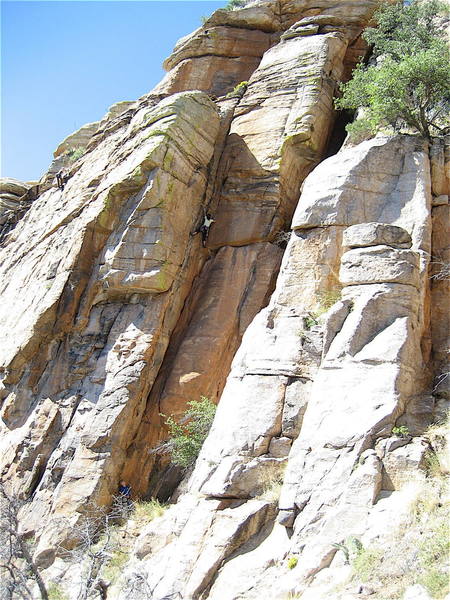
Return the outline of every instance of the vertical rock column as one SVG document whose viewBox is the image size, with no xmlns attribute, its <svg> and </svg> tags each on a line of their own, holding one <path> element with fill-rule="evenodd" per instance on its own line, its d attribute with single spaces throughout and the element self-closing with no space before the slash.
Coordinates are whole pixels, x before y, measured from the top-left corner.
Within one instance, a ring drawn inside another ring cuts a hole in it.
<svg viewBox="0 0 450 600">
<path fill-rule="evenodd" d="M 128 122 L 102 139 L 86 156 L 63 190 L 52 188 L 43 194 L 15 229 L 13 237 L 3 254 L 2 304 L 0 318 L 5 335 L 1 346 L 2 408 L 2 473 L 13 488 L 32 498 L 27 529 L 42 537 L 36 554 L 43 565 L 51 561 L 58 543 L 74 543 L 74 527 L 89 501 L 108 503 L 116 492 L 126 451 L 139 425 L 148 391 L 157 374 L 186 297 L 205 257 L 189 235 L 202 208 L 206 186 L 206 172 L 220 127 L 215 104 L 202 92 L 187 92 L 170 97 L 155 106 L 139 105 Z M 15 328 L 14 339 L 6 333 Z M 53 512 L 51 525 L 46 520 Z"/>
<path fill-rule="evenodd" d="M 184 314 L 185 329 L 169 348 L 167 362 L 163 366 L 160 379 L 150 395 L 142 426 L 131 449 L 128 461 L 130 472 L 137 470 L 141 473 L 140 491 L 145 493 L 154 458 L 148 451 L 164 433 L 159 413 L 182 416 L 189 400 L 198 400 L 202 395 L 215 399 L 220 397 L 234 355 L 244 332 L 254 316 L 268 300 L 281 259 L 282 249 L 272 241 L 283 227 L 288 227 L 303 179 L 320 159 L 333 124 L 333 94 L 342 71 L 347 41 L 340 34 L 331 33 L 304 38 L 285 39 L 265 53 L 259 66 L 249 80 L 247 90 L 237 105 L 218 169 L 210 209 L 215 219 L 207 246 L 218 250 L 203 271 Z"/>
<path fill-rule="evenodd" d="M 301 549 L 301 572 L 304 577 L 312 576 L 331 561 L 335 551 L 332 544 L 349 535 L 361 535 L 364 531 L 368 514 L 381 488 L 381 462 L 373 449 L 376 438 L 387 435 L 416 392 L 417 381 L 415 375 L 423 366 L 420 344 L 422 335 L 420 298 L 419 253 L 405 248 L 410 237 L 404 229 L 378 224 L 351 226 L 344 234 L 344 245 L 351 248 L 342 256 L 340 279 L 344 286 L 341 300 L 330 310 L 325 327 L 324 357 L 314 383 L 300 434 L 293 445 L 280 502 L 280 517 L 285 525 L 294 527 L 292 548 Z M 292 522 L 287 519 L 289 510 L 292 514 Z"/>
<path fill-rule="evenodd" d="M 439 417 L 444 416 L 450 402 L 450 314 L 448 309 L 450 293 L 450 246 L 449 242 L 450 210 L 449 200 L 450 188 L 450 139 L 447 135 L 447 139 L 435 139 L 431 149 L 432 197 L 432 220 L 433 224 L 431 270 L 431 317 L 432 353 L 434 372 L 435 377 L 433 389 L 437 402 L 436 409 Z"/>
<path fill-rule="evenodd" d="M 166 548 L 151 555 L 144 549 L 142 571 L 149 574 L 167 569 L 160 588 L 164 593 L 187 590 L 187 572 L 203 578 L 204 587 L 211 581 L 211 569 L 217 572 L 217 565 L 201 551 L 204 535 L 216 536 L 211 524 L 211 511 L 218 515 L 224 506 L 237 518 L 228 535 L 237 530 L 239 518 L 232 504 L 240 501 L 255 509 L 265 481 L 277 481 L 288 463 L 280 505 L 280 521 L 294 533 L 290 541 L 277 524 L 264 547 L 245 547 L 249 554 L 233 556 L 215 577 L 210 597 L 220 599 L 226 589 L 231 598 L 250 588 L 255 595 L 277 578 L 277 567 L 267 568 L 271 561 L 281 560 L 286 553 L 299 553 L 307 544 L 294 574 L 311 575 L 329 564 L 352 515 L 356 512 L 355 531 L 364 529 L 364 521 L 380 489 L 382 465 L 374 450 L 377 436 L 386 436 L 423 386 L 421 343 L 426 328 L 425 307 L 428 254 L 430 247 L 430 185 L 428 156 L 422 144 L 412 137 L 378 138 L 345 150 L 322 163 L 307 177 L 293 223 L 295 230 L 287 247 L 276 288 L 268 307 L 259 312 L 247 330 L 232 365 L 212 428 L 204 445 L 186 493 L 167 517 L 181 537 L 170 536 Z M 328 313 L 324 336 L 316 314 L 326 291 L 344 286 L 342 298 Z M 186 560 L 186 571 L 172 578 L 168 562 L 175 552 Z M 182 533 L 194 527 L 197 535 L 186 547 Z M 343 242 L 344 230 L 357 224 L 365 224 L 351 239 L 352 227 Z M 261 526 L 271 521 L 273 513 L 269 512 Z M 341 261 L 344 245 L 355 246 L 344 254 Z M 252 578 L 246 576 L 250 560 Z M 139 544 L 145 548 L 145 531 Z M 364 464 L 355 468 L 361 455 Z M 321 532 L 330 526 L 330 535 Z"/>
</svg>

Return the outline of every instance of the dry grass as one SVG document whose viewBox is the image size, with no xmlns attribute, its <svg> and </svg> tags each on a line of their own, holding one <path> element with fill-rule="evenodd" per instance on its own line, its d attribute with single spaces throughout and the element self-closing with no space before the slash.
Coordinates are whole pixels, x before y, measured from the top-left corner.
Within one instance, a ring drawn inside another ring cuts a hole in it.
<svg viewBox="0 0 450 600">
<path fill-rule="evenodd" d="M 445 420 L 429 427 L 423 436 L 429 441 L 433 451 L 428 460 L 431 477 L 445 477 L 450 475 L 450 413 L 448 413 Z"/>
<path fill-rule="evenodd" d="M 434 599 L 443 600 L 450 591 L 449 566 L 450 544 L 450 506 L 448 457 L 449 439 L 450 439 L 448 417 L 445 422 L 429 428 L 425 435 L 430 442 L 433 450 L 428 456 L 428 468 L 427 477 L 408 482 L 403 491 L 407 499 L 410 517 L 407 525 L 393 536 L 391 545 L 364 547 L 351 562 L 354 573 L 354 579 L 367 583 L 377 591 L 372 597 L 375 600 L 394 600 L 402 598 L 405 590 L 408 586 L 419 583 L 425 587 Z"/>
<path fill-rule="evenodd" d="M 281 492 L 282 482 L 278 480 L 274 480 L 272 483 L 268 484 L 263 490 L 261 494 L 258 498 L 266 500 L 272 503 L 278 502 Z"/>
<path fill-rule="evenodd" d="M 139 501 L 134 503 L 134 507 L 133 512 L 131 518 L 138 523 L 143 525 L 162 515 L 166 511 L 166 506 L 162 504 L 156 499 L 152 499 L 149 501 Z"/>
</svg>

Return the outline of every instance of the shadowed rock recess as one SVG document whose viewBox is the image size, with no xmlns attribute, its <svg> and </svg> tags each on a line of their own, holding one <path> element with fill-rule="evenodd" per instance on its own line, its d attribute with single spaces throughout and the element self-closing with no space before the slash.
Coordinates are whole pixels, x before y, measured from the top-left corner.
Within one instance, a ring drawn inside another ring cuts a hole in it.
<svg viewBox="0 0 450 600">
<path fill-rule="evenodd" d="M 140 529 L 118 580 L 109 583 L 108 599 L 248 600 L 299 598 L 318 600 L 360 597 L 335 586 L 345 566 L 338 549 L 351 535 L 365 542 L 387 539 L 396 518 L 397 495 L 408 476 L 424 468 L 427 443 L 422 433 L 448 406 L 448 253 L 449 148 L 443 138 L 428 144 L 413 136 L 376 137 L 324 159 L 334 128 L 333 100 L 337 87 L 367 50 L 360 36 L 375 10 L 375 1 L 260 0 L 236 11 L 217 10 L 199 29 L 179 41 L 164 65 L 168 73 L 156 88 L 136 101 L 116 103 L 101 121 L 86 125 L 60 143 L 48 172 L 36 183 L 2 179 L 0 198 L 0 470 L 6 488 L 26 502 L 21 512 L 22 529 L 35 540 L 34 559 L 45 577 L 64 586 L 70 600 L 78 596 L 71 569 L 64 567 L 64 550 L 77 544 L 77 528 L 90 503 L 110 506 L 122 478 L 131 484 L 135 498 L 168 500 L 184 475 L 158 447 L 169 437 L 163 415 L 183 416 L 189 402 L 205 395 L 219 404 L 215 419 L 194 468 L 182 482 L 165 514 Z M 205 249 L 195 232 L 208 211 L 215 219 Z M 61 167 L 69 177 L 61 190 L 53 177 Z M 393 427 L 409 432 L 400 444 Z M 289 556 L 299 560 L 294 570 L 285 565 Z"/>
</svg>

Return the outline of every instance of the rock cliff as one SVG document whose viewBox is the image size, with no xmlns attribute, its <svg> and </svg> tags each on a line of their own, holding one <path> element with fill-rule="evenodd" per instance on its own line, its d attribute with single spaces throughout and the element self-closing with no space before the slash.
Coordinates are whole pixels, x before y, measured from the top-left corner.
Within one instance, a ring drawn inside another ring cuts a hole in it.
<svg viewBox="0 0 450 600">
<path fill-rule="evenodd" d="M 113 585 L 107 598 L 139 597 L 226 600 L 241 598 L 341 598 L 333 586 L 342 574 L 348 575 L 338 549 L 350 535 L 365 544 L 389 538 L 393 519 L 402 524 L 401 491 L 406 480 L 423 471 L 430 445 L 424 430 L 448 408 L 448 241 L 449 147 L 442 138 L 430 145 L 413 136 L 377 137 L 324 158 L 341 125 L 332 106 L 337 87 L 366 50 L 361 35 L 376 5 L 371 1 L 262 0 L 238 11 L 217 10 L 196 32 L 180 40 L 164 65 L 168 74 L 154 90 L 136 101 L 115 104 L 101 121 L 85 126 L 62 142 L 39 186 L 6 180 L 0 198 L 0 225 L 7 224 L 0 242 L 0 448 L 2 481 L 26 502 L 21 512 L 23 530 L 36 540 L 35 562 L 51 579 L 57 572 L 72 598 L 70 573 L 64 567 L 63 550 L 77 545 L 77 530 L 90 503 L 109 506 L 122 478 L 131 484 L 136 498 L 170 498 L 183 475 L 156 447 L 168 437 L 163 415 L 183 416 L 188 402 L 204 395 L 219 403 L 214 423 L 192 473 L 185 479 L 167 512 L 140 531 L 120 584 Z M 215 219 L 205 248 L 195 233 L 208 211 Z M 67 182 L 58 188 L 53 175 L 64 167 Z M 299 566 L 286 570 L 285 557 L 295 557 Z M 281 485 L 279 500 L 267 492 Z"/>
</svg>

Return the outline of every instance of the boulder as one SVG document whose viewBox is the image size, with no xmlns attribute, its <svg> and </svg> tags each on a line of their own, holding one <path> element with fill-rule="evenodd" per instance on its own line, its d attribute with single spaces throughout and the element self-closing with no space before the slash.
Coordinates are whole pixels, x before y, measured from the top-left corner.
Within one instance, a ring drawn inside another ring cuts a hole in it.
<svg viewBox="0 0 450 600">
<path fill-rule="evenodd" d="M 303 186 L 301 198 L 293 218 L 292 226 L 294 230 L 333 225 L 349 226 L 369 222 L 376 222 L 398 226 L 406 230 L 411 236 L 413 247 L 419 247 L 428 252 L 430 251 L 430 237 L 429 208 L 431 204 L 429 159 L 423 142 L 411 136 L 396 136 L 391 138 L 377 137 L 366 141 L 352 148 L 347 148 L 322 162 L 306 180 Z"/>
<path fill-rule="evenodd" d="M 13 219 L 15 214 L 19 213 L 21 210 L 21 199 L 31 187 L 31 185 L 12 178 L 0 178 L 0 227 L 9 220 Z"/>
<path fill-rule="evenodd" d="M 238 58 L 243 56 L 260 58 L 270 46 L 270 37 L 262 31 L 220 25 L 203 27 L 192 34 L 178 41 L 171 55 L 164 61 L 163 68 L 168 71 L 174 68 L 184 60 L 207 55 L 211 57 L 220 56 L 231 58 Z"/>
<path fill-rule="evenodd" d="M 172 54 L 164 63 L 164 68 L 169 72 L 166 76 L 153 90 L 153 94 L 169 94 L 181 91 L 196 89 L 204 90 L 216 96 L 221 96 L 232 92 L 234 87 L 243 81 L 248 80 L 258 65 L 264 52 L 269 48 L 272 42 L 271 36 L 263 31 L 225 25 L 206 24 L 192 34 L 181 39 L 177 43 Z"/>
<path fill-rule="evenodd" d="M 11 178 L 5 177 L 0 179 L 0 192 L 1 196 L 6 195 L 20 197 L 26 193 L 30 186 L 30 184 Z"/>
<path fill-rule="evenodd" d="M 292 443 L 291 439 L 287 437 L 273 437 L 269 445 L 269 454 L 276 458 L 283 458 L 288 456 Z"/>
<path fill-rule="evenodd" d="M 319 26 L 315 24 L 310 24 L 304 25 L 296 24 L 288 30 L 282 34 L 281 39 L 284 40 L 292 39 L 298 37 L 302 37 L 311 35 L 315 35 L 319 30 Z"/>
<path fill-rule="evenodd" d="M 57 158 L 65 154 L 69 154 L 78 151 L 82 151 L 85 149 L 93 135 L 95 134 L 99 127 L 100 121 L 95 122 L 84 125 L 79 129 L 65 138 L 58 146 L 54 152 L 54 157 Z"/>
<path fill-rule="evenodd" d="M 427 590 L 420 584 L 416 584 L 408 587 L 403 595 L 402 600 L 431 600 L 431 597 Z"/>
<path fill-rule="evenodd" d="M 350 248 L 375 246 L 382 245 L 387 245 L 396 248 L 411 248 L 411 237 L 409 233 L 400 227 L 379 223 L 363 223 L 346 228 L 343 238 L 343 245 Z"/>
<path fill-rule="evenodd" d="M 432 203 L 433 206 L 436 206 L 445 205 L 449 203 L 449 196 L 447 195 L 440 195 L 438 196 L 433 196 Z"/>
<path fill-rule="evenodd" d="M 347 285 L 356 285 L 374 283 L 395 283 L 412 285 L 418 288 L 420 283 L 419 274 L 419 266 L 420 258 L 418 253 L 410 250 L 403 250 L 395 249 L 389 246 L 380 245 L 363 248 L 356 248 L 348 251 L 342 256 L 339 277 L 342 284 Z"/>
<path fill-rule="evenodd" d="M 382 488 L 391 491 L 400 489 L 404 485 L 421 476 L 425 478 L 426 461 L 426 457 L 429 450 L 429 446 L 426 441 L 420 438 L 416 438 L 411 442 L 397 447 L 386 444 L 387 440 L 383 440 L 377 448 L 377 452 L 382 456 L 383 468 L 383 479 Z"/>
</svg>

